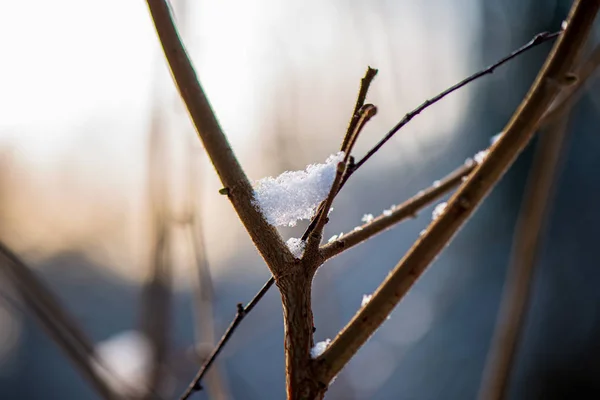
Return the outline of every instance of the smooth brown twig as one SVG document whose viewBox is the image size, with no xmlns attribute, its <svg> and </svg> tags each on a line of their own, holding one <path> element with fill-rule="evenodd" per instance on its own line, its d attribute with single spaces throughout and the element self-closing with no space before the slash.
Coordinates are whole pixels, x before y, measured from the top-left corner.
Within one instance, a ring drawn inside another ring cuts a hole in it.
<svg viewBox="0 0 600 400">
<path fill-rule="evenodd" d="M 257 304 L 275 282 L 274 278 L 272 277 L 267 282 L 249 303 L 244 307 L 240 302 L 237 306 L 237 311 L 236 315 L 212 352 L 200 369 L 197 374 L 180 399 L 183 400 L 188 399 L 193 393 L 202 389 L 201 381 L 215 360 L 218 355 L 230 339 L 237 327 L 245 317 Z"/>
<path fill-rule="evenodd" d="M 494 144 L 483 162 L 479 164 L 467 180 L 451 198 L 443 213 L 432 223 L 427 231 L 413 246 L 374 293 L 370 301 L 361 309 L 332 342 L 322 355 L 315 360 L 315 366 L 321 383 L 326 386 L 341 370 L 366 341 L 385 320 L 390 313 L 424 271 L 449 242 L 499 180 L 533 136 L 539 125 L 541 118 L 563 87 L 555 84 L 571 73 L 574 61 L 587 38 L 600 5 L 600 0 L 579 0 L 575 1 L 567 21 L 567 28 L 558 40 L 527 95 L 504 130 L 503 136 Z"/>
<path fill-rule="evenodd" d="M 364 106 L 366 99 L 371 83 L 379 71 L 369 66 L 366 71 L 365 76 L 361 79 L 361 83 L 360 87 L 359 92 L 348 128 L 340 149 L 342 151 L 346 152 L 348 144 L 357 124 L 360 117 L 359 110 Z"/>
</svg>

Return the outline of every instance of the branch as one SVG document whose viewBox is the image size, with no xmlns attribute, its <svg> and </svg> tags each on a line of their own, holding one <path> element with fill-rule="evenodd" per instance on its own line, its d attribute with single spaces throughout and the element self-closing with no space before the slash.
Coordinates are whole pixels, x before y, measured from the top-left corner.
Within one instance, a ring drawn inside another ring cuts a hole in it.
<svg viewBox="0 0 600 400">
<path fill-rule="evenodd" d="M 205 94 L 200 84 L 176 29 L 166 0 L 146 0 L 166 58 L 176 85 L 205 148 L 225 188 L 224 192 L 227 194 L 239 217 L 268 266 L 273 274 L 285 270 L 285 265 L 292 263 L 294 259 L 274 227 L 269 224 L 253 203 L 253 189 L 224 134 L 217 120 Z"/>
<path fill-rule="evenodd" d="M 120 398 L 98 371 L 94 364 L 101 365 L 101 361 L 97 359 L 92 343 L 78 326 L 73 317 L 69 315 L 49 289 L 40 281 L 26 264 L 0 241 L 0 270 L 6 274 L 24 302 L 39 322 L 87 380 L 102 398 L 111 400 Z"/>
<path fill-rule="evenodd" d="M 362 225 L 359 230 L 353 231 L 344 235 L 342 239 L 338 239 L 321 247 L 321 257 L 326 260 L 339 254 L 394 226 L 407 218 L 413 217 L 416 213 L 442 196 L 461 183 L 464 177 L 468 176 L 476 165 L 464 165 L 439 181 L 439 185 L 433 186 L 419 193 L 404 203 L 394 208 L 391 214 L 378 216 L 370 223 Z M 557 118 L 569 110 L 573 103 L 582 92 L 589 80 L 594 77 L 600 66 L 600 46 L 599 44 L 576 74 L 576 83 L 562 91 L 542 118 L 539 125 L 543 127 L 556 122 Z"/>
<path fill-rule="evenodd" d="M 327 197 L 319 206 L 315 216 L 302 236 L 301 240 L 305 241 L 310 238 L 305 254 L 310 257 L 312 252 L 316 253 L 322 237 L 322 232 L 327 221 L 327 214 L 335 198 L 341 189 L 347 179 L 346 176 L 354 167 L 351 153 L 360 133 L 366 124 L 377 112 L 377 108 L 371 104 L 365 104 L 366 99 L 370 86 L 378 71 L 379 70 L 368 67 L 364 77 L 361 80 L 361 84 L 356 102 L 348 128 L 340 149 L 345 155 L 343 161 L 337 165 L 335 177 Z"/>
<path fill-rule="evenodd" d="M 532 280 L 534 275 L 542 232 L 553 197 L 566 137 L 569 114 L 573 105 L 574 95 L 591 75 L 600 61 L 599 45 L 577 74 L 577 87 L 565 92 L 562 102 L 554 104 L 546 114 L 546 119 L 553 123 L 542 136 L 533 162 L 533 166 L 528 178 L 527 190 L 521 209 L 513 244 L 513 248 L 491 349 L 485 366 L 484 377 L 478 398 L 484 400 L 499 400 L 505 398 L 510 382 L 510 376 L 519 344 L 530 298 Z"/>
<path fill-rule="evenodd" d="M 571 71 L 571 67 L 591 28 L 600 4 L 600 0 L 575 1 L 569 17 L 567 28 L 561 36 L 540 72 L 532 87 L 504 131 L 504 135 L 494 144 L 485 160 L 475 169 L 470 177 L 452 197 L 442 215 L 432 223 L 426 233 L 413 246 L 376 291 L 369 303 L 364 306 L 338 335 L 316 362 L 321 382 L 326 385 L 335 377 L 358 350 L 383 322 L 416 280 L 449 242 L 457 231 L 470 216 L 506 171 L 530 140 L 538 127 L 541 118 L 563 87 L 555 82 L 561 82 Z"/>
<path fill-rule="evenodd" d="M 346 234 L 341 238 L 322 246 L 320 249 L 321 256 L 323 260 L 327 260 L 353 247 L 390 228 L 406 219 L 414 217 L 420 210 L 438 199 L 460 184 L 464 178 L 468 176 L 475 168 L 477 164 L 473 163 L 470 165 L 464 165 L 459 168 L 441 180 L 437 184 L 419 192 L 419 193 L 395 208 L 387 215 L 381 215 L 370 222 L 363 225 L 358 229 Z"/>
<path fill-rule="evenodd" d="M 244 309 L 240 316 L 239 310 L 235 317 L 217 345 L 192 382 L 182 399 L 186 399 L 196 390 L 201 390 L 199 383 L 214 360 L 228 341 L 241 321 L 262 298 L 276 281 L 272 275 L 261 289 Z M 544 36 L 540 34 L 527 44 L 496 63 L 464 80 L 422 104 L 421 106 L 405 116 L 403 120 L 387 135 L 393 134 L 431 104 L 440 100 L 448 94 L 457 89 L 488 73 L 504 63 L 541 43 L 554 37 L 556 34 Z M 363 108 L 367 92 L 378 70 L 369 67 L 364 77 L 361 81 L 361 86 L 351 121 L 345 138 L 340 149 L 346 150 L 354 129 L 360 116 L 360 110 L 367 111 L 367 108 Z M 342 249 L 338 251 L 335 243 L 323 246 L 320 253 L 327 259 L 333 257 L 343 251 L 367 239 L 349 234 L 344 239 L 344 244 Z M 400 207 L 395 215 L 396 220 L 392 225 L 391 220 L 379 221 L 373 227 L 372 236 L 388 228 L 407 217 L 401 217 L 401 208 L 415 206 L 409 201 Z M 321 206 L 301 238 L 305 242 L 314 230 L 322 211 L 329 209 Z M 352 165 L 351 158 L 336 192 L 336 196 L 349 178 L 359 167 Z M 422 201 L 424 207 L 439 197 L 430 197 L 427 191 L 422 199 L 416 197 L 411 200 L 418 204 Z M 308 245 L 305 255 L 314 247 L 320 243 L 315 239 Z M 447 192 L 450 188 L 443 192 L 436 190 L 432 191 L 440 197 Z M 444 182 L 438 189 L 446 188 Z M 350 239 L 358 241 L 350 245 Z M 368 158 L 363 158 L 361 164 L 365 163 Z M 445 179 L 451 179 L 452 174 Z"/>
<path fill-rule="evenodd" d="M 223 348 L 227 343 L 235 331 L 238 326 L 249 312 L 254 308 L 275 282 L 274 278 L 272 276 L 267 282 L 249 303 L 245 307 L 241 303 L 236 306 L 238 307 L 236 315 L 217 345 L 209 357 L 200 369 L 197 374 L 180 399 L 185 400 L 189 398 L 193 393 L 202 389 L 200 382 L 203 378 Z"/>
</svg>

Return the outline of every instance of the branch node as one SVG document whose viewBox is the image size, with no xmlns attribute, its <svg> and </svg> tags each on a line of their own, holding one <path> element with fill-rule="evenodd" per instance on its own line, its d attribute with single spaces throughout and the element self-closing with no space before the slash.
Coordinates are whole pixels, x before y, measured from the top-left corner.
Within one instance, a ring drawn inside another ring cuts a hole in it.
<svg viewBox="0 0 600 400">
<path fill-rule="evenodd" d="M 224 188 L 219 189 L 219 194 L 222 195 L 229 196 L 230 194 L 230 189 L 228 187 L 224 187 Z"/>
</svg>

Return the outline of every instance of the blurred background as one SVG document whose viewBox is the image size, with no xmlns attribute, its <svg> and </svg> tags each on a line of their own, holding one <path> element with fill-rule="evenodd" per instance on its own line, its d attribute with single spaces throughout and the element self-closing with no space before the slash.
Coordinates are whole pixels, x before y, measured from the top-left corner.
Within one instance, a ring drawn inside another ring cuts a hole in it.
<svg viewBox="0 0 600 400">
<path fill-rule="evenodd" d="M 180 394 L 234 315 L 236 303 L 249 301 L 270 275 L 226 198 L 174 89 L 144 0 L 0 1 L 0 45 L 4 56 L 0 66 L 0 239 L 17 252 L 54 291 L 110 364 L 133 386 L 142 386 L 153 343 L 162 343 L 159 392 L 172 399 Z M 558 31 L 571 1 L 531 0 L 316 1 L 171 0 L 179 27 L 210 102 L 251 180 L 318 163 L 337 150 L 347 126 L 361 79 L 368 65 L 380 69 L 367 99 L 380 109 L 360 138 L 355 153 L 360 157 L 409 110 L 465 77 L 503 57 L 542 31 Z M 517 220 L 535 143 L 522 156 L 485 203 L 329 389 L 329 399 L 475 399 L 495 325 Z M 549 217 L 544 228 L 524 335 L 511 380 L 510 399 L 567 399 L 600 397 L 600 262 L 597 245 L 600 238 L 600 112 L 600 81 L 591 81 L 571 114 Z M 420 114 L 355 175 L 336 200 L 325 236 L 351 231 L 366 213 L 379 214 L 393 204 L 399 204 L 462 164 L 466 158 L 489 146 L 490 138 L 501 131 L 532 82 L 551 46 L 545 43 Z M 99 398 L 21 302 L 10 281 L 0 275 L 0 399 Z M 420 215 L 326 263 L 315 278 L 313 294 L 317 341 L 333 338 L 359 308 L 363 294 L 371 294 L 431 220 L 431 206 Z M 283 327 L 279 294 L 274 288 L 245 320 L 223 352 L 198 399 L 284 399 Z M 300 236 L 306 225 L 280 230 L 285 239 Z M 597 23 L 592 42 L 600 41 L 600 28 Z"/>
</svg>

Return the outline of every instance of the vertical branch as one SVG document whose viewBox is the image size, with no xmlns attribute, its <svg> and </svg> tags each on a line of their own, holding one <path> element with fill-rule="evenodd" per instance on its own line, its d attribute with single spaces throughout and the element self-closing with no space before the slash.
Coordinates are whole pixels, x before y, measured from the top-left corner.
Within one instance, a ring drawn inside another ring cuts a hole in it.
<svg viewBox="0 0 600 400">
<path fill-rule="evenodd" d="M 141 318 L 144 332 L 152 346 L 152 363 L 148 377 L 149 397 L 154 392 L 160 392 L 166 375 L 169 337 L 172 277 L 171 264 L 171 250 L 169 218 L 169 191 L 167 187 L 167 161 L 164 130 L 165 114 L 157 103 L 153 108 L 148 147 L 148 175 L 150 216 L 152 228 L 152 237 L 149 278 L 143 288 Z"/>
</svg>

